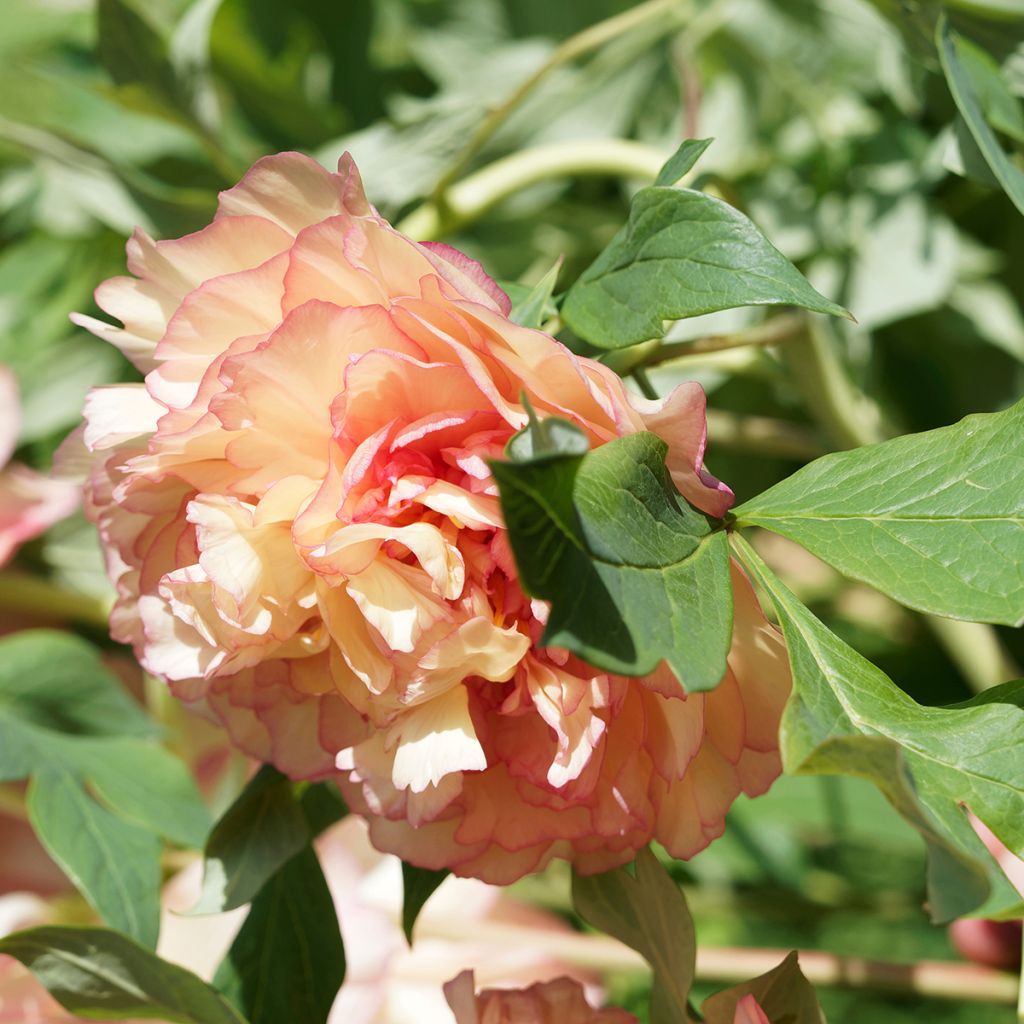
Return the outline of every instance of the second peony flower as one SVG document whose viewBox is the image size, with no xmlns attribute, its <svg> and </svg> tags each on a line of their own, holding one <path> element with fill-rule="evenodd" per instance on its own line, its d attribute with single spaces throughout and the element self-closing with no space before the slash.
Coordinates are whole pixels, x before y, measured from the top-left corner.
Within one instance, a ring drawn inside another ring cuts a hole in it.
<svg viewBox="0 0 1024 1024">
<path fill-rule="evenodd" d="M 726 811 L 739 793 L 760 794 L 780 772 L 776 733 L 791 679 L 781 636 L 764 618 L 746 576 L 733 566 L 735 627 L 726 674 L 714 692 L 688 695 L 660 671 L 640 680 L 607 675 L 561 650 L 539 646 L 548 609 L 521 591 L 488 463 L 527 422 L 523 393 L 540 416 L 556 415 L 577 424 L 593 446 L 650 429 L 669 445 L 668 469 L 682 496 L 709 515 L 723 516 L 733 495 L 704 470 L 705 398 L 700 386 L 685 383 L 659 403 L 633 397 L 609 368 L 574 354 L 550 336 L 512 323 L 508 298 L 475 262 L 448 246 L 416 242 L 395 231 L 369 204 L 353 162 L 343 157 L 336 175 L 297 153 L 264 158 L 221 199 L 215 221 L 194 235 L 158 243 L 138 231 L 128 244 L 128 275 L 105 282 L 97 292 L 97 304 L 123 327 L 79 316 L 75 321 L 120 348 L 145 375 L 145 383 L 96 388 L 86 400 L 84 442 L 92 455 L 86 505 L 101 534 L 117 596 L 111 631 L 181 698 L 224 726 L 236 746 L 298 779 L 337 778 L 350 807 L 368 818 L 374 844 L 418 865 L 506 884 L 560 856 L 587 873 L 626 863 L 653 838 L 676 857 L 690 857 L 722 832 Z"/>
</svg>

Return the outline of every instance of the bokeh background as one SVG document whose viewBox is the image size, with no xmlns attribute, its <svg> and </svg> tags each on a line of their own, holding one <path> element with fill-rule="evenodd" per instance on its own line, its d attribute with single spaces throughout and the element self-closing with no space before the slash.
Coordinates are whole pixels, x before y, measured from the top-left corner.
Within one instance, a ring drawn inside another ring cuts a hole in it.
<svg viewBox="0 0 1024 1024">
<path fill-rule="evenodd" d="M 209 221 L 218 189 L 231 185 L 258 156 L 285 149 L 301 149 L 331 166 L 346 148 L 354 154 L 373 202 L 397 222 L 430 194 L 486 114 L 576 32 L 635 5 L 604 0 L 4 0 L 0 6 L 0 362 L 14 370 L 23 400 L 18 460 L 45 471 L 93 384 L 134 378 L 117 351 L 68 323 L 69 310 L 98 315 L 91 292 L 101 279 L 123 271 L 125 237 L 138 225 L 158 237 L 176 237 Z M 560 67 L 539 86 L 474 158 L 466 173 L 531 146 L 634 139 L 667 156 L 684 137 L 715 137 L 699 168 L 701 183 L 748 213 L 819 288 L 854 311 L 858 323 L 821 323 L 871 416 L 893 434 L 921 430 L 1006 406 L 1024 391 L 1024 220 L 979 162 L 938 70 L 934 50 L 899 6 L 858 0 L 696 0 Z M 686 886 L 703 945 L 806 948 L 908 961 L 957 957 L 946 930 L 929 925 L 923 906 L 924 855 L 919 840 L 874 791 L 848 779 L 782 779 L 766 798 L 736 806 L 726 837 L 675 873 Z M 705 384 L 713 411 L 708 465 L 744 499 L 848 439 L 815 418 L 814 394 L 782 342 L 682 358 L 651 374 L 656 387 L 687 376 Z M 776 542 L 763 550 L 819 615 L 923 704 L 959 701 L 1024 660 L 1020 634 L 1002 632 L 1003 653 L 979 650 L 974 671 L 966 670 L 920 619 L 865 587 L 850 584 L 803 552 Z M 562 256 L 561 287 L 589 263 L 621 225 L 638 179 L 592 174 L 549 179 L 525 188 L 445 237 L 505 281 L 532 285 Z M 75 516 L 26 546 L 0 574 L 0 629 L 61 622 L 108 646 L 101 623 L 107 587 L 90 527 Z M 1010 1022 L 1012 1008 L 864 990 L 822 990 L 832 1022 Z M 1011 92 L 1024 97 L 1024 47 L 1014 20 L 976 22 L 975 37 L 1000 61 Z M 761 315 L 734 310 L 676 326 L 675 340 L 746 329 Z M 567 914 L 567 876 L 557 871 L 521 884 L 519 894 Z M 611 979 L 611 992 L 643 1016 L 643 979 L 625 973 Z M 1024 144 L 1024 118 L 1017 104 L 998 123 L 1007 148 Z"/>
</svg>

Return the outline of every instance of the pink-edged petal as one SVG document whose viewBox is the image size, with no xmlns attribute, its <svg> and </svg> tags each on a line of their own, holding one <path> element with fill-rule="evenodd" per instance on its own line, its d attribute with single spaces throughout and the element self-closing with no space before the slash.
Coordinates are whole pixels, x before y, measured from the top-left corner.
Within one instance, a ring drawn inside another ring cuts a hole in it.
<svg viewBox="0 0 1024 1024">
<path fill-rule="evenodd" d="M 54 524 L 73 513 L 81 501 L 81 493 L 78 487 L 66 481 L 53 479 L 20 465 L 12 465 L 0 472 L 0 565 L 6 563 L 20 544 L 43 533 Z"/>
<path fill-rule="evenodd" d="M 511 299 L 486 272 L 480 263 L 447 244 L 427 241 L 419 244 L 426 250 L 428 258 L 436 271 L 455 289 L 457 294 L 471 301 L 487 305 L 504 316 L 508 316 L 512 307 Z"/>
<path fill-rule="evenodd" d="M 236 186 L 220 194 L 217 220 L 251 215 L 266 219 L 294 236 L 308 226 L 345 211 L 362 217 L 371 213 L 353 163 L 343 157 L 339 165 L 340 174 L 333 174 L 313 159 L 295 151 L 265 157 L 256 162 Z"/>
<path fill-rule="evenodd" d="M 668 446 L 666 465 L 679 492 L 692 504 L 711 515 L 721 518 L 735 501 L 733 491 L 702 468 L 706 441 L 706 396 L 700 384 L 690 382 L 678 385 L 665 399 L 651 400 L 631 396 L 630 401 L 642 420 L 645 428 L 663 439 Z"/>
</svg>

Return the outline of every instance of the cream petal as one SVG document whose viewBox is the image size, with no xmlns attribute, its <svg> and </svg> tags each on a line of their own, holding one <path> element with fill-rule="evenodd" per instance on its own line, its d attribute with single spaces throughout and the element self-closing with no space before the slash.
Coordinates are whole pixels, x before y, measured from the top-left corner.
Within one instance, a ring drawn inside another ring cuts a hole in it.
<svg viewBox="0 0 1024 1024">
<path fill-rule="evenodd" d="M 386 747 L 395 750 L 391 781 L 399 790 L 408 788 L 417 794 L 431 785 L 436 786 L 449 774 L 465 771 L 483 771 L 487 766 L 484 751 L 476 735 L 469 710 L 467 691 L 462 687 L 453 687 L 447 692 L 403 714 L 387 734 Z"/>
<path fill-rule="evenodd" d="M 390 649 L 401 652 L 412 652 L 423 634 L 439 621 L 450 618 L 450 612 L 432 591 L 430 581 L 422 571 L 385 558 L 378 558 L 363 571 L 347 580 L 346 589 L 368 622 L 379 632 Z"/>
<path fill-rule="evenodd" d="M 86 396 L 83 414 L 86 421 L 84 440 L 90 451 L 109 449 L 140 436 L 153 433 L 161 416 L 167 412 L 166 407 L 155 401 L 142 384 L 119 384 L 96 387 Z"/>
</svg>

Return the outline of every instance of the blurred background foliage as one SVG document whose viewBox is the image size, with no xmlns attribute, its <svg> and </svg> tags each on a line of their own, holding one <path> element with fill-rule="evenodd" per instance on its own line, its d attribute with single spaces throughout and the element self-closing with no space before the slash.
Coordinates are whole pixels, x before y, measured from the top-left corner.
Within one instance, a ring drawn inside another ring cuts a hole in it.
<svg viewBox="0 0 1024 1024">
<path fill-rule="evenodd" d="M 115 350 L 68 324 L 69 310 L 97 315 L 90 292 L 101 279 L 123 271 L 124 237 L 137 225 L 158 237 L 183 235 L 209 221 L 217 195 L 262 154 L 301 149 L 331 166 L 346 148 L 355 155 L 373 202 L 397 222 L 433 192 L 487 112 L 549 58 L 560 41 L 634 4 L 615 0 L 3 0 L 0 33 L 0 362 L 14 368 L 25 402 L 20 457 L 42 469 L 76 420 L 87 388 L 134 374 Z M 850 0 L 692 0 L 552 72 L 474 156 L 469 171 L 531 146 L 603 139 L 638 139 L 666 157 L 684 136 L 716 138 L 700 165 L 700 183 L 747 212 L 821 291 L 852 309 L 858 323 L 817 323 L 893 433 L 925 429 L 1006 406 L 1024 391 L 1024 223 L 1010 198 L 997 187 L 953 103 L 927 31 L 929 6 Z M 955 956 L 944 931 L 929 926 L 922 905 L 923 852 L 917 839 L 873 792 L 851 780 L 785 779 L 765 799 L 738 806 L 726 837 L 677 873 L 688 887 L 703 943 L 805 947 L 902 959 Z M 703 381 L 713 409 L 708 465 L 746 499 L 837 442 L 813 417 L 813 403 L 783 342 L 673 360 L 650 374 L 658 388 L 684 377 Z M 638 181 L 594 174 L 551 178 L 524 188 L 447 236 L 502 280 L 533 284 L 562 256 L 559 288 L 567 287 L 616 232 Z M 830 624 L 923 703 L 948 703 L 970 695 L 960 673 L 918 618 L 862 586 L 851 586 L 803 552 L 779 543 L 764 552 Z M 1002 145 L 1019 159 L 1024 136 L 1024 23 L 1017 0 L 971 1 L 956 12 L 961 30 L 988 50 L 1005 86 L 985 109 Z M 21 551 L 18 567 L 90 596 L 104 597 L 106 586 L 90 529 L 73 519 Z M 1012 1010 L 863 992 L 823 994 L 832 1021 L 1010 1022 Z M 677 324 L 670 341 L 735 332 L 761 322 L 764 313 L 741 309 Z M 638 1013 L 642 995 L 626 978 L 614 990 Z M 1023 661 L 1021 636 L 1005 632 L 1002 641 Z"/>
</svg>

